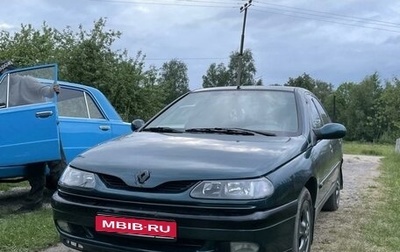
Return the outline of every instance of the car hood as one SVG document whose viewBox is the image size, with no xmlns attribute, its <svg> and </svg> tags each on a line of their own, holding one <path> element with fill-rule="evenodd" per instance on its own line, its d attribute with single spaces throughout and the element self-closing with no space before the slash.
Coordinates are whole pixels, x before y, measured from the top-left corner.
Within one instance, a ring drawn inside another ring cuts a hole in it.
<svg viewBox="0 0 400 252">
<path fill-rule="evenodd" d="M 303 136 L 297 137 L 285 137 L 251 136 L 208 134 L 167 134 L 143 132 L 139 132 L 104 143 L 83 153 L 73 160 L 70 165 L 79 169 L 118 177 L 130 186 L 138 186 L 137 175 L 145 171 L 150 172 L 150 179 L 145 183 L 145 187 L 153 187 L 168 181 L 251 178 L 264 175 L 284 164 L 301 153 L 307 141 Z"/>
</svg>

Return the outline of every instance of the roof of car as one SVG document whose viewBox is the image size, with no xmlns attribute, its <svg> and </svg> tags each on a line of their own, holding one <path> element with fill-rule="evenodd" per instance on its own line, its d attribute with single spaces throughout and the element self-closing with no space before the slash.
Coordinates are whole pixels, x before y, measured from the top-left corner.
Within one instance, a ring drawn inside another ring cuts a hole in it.
<svg viewBox="0 0 400 252">
<path fill-rule="evenodd" d="M 194 90 L 192 91 L 195 92 L 211 91 L 220 90 L 235 90 L 239 89 L 244 90 L 266 90 L 285 91 L 290 91 L 292 92 L 298 89 L 302 89 L 304 88 L 289 86 L 239 86 L 241 87 L 235 86 L 227 86 L 223 87 L 218 87 L 202 88 Z"/>
</svg>

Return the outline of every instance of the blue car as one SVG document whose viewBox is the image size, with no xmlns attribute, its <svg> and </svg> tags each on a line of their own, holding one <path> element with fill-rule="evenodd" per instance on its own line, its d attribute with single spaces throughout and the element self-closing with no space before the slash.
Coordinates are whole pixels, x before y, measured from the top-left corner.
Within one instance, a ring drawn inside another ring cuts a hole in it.
<svg viewBox="0 0 400 252">
<path fill-rule="evenodd" d="M 99 90 L 92 87 L 57 80 L 58 67 L 54 64 L 19 69 L 6 72 L 0 76 L 0 182 L 13 182 L 25 180 L 27 172 L 26 165 L 31 163 L 61 159 L 60 145 L 62 145 L 67 163 L 87 149 L 107 140 L 132 132 L 130 123 L 124 122 L 105 96 Z M 60 87 L 60 93 L 52 98 L 47 98 L 41 102 L 17 106 L 13 106 L 11 100 L 12 95 L 11 80 L 14 75 L 30 76 L 36 78 L 42 85 L 53 85 L 57 83 Z"/>
</svg>

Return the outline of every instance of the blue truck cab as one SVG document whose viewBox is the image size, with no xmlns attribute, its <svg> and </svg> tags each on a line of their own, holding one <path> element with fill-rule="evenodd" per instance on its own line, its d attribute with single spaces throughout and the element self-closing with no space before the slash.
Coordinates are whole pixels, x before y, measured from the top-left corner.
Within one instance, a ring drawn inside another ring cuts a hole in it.
<svg viewBox="0 0 400 252">
<path fill-rule="evenodd" d="M 58 68 L 56 64 L 50 64 L 20 69 L 4 72 L 0 77 L 0 182 L 18 182 L 26 179 L 27 173 L 27 164 L 61 159 L 61 147 L 65 153 L 66 162 L 70 162 L 76 156 L 87 149 L 107 140 L 132 132 L 131 124 L 123 121 L 109 101 L 98 89 L 84 85 L 62 81 L 58 81 Z M 44 85 L 52 85 L 59 84 L 60 92 L 52 98 L 46 98 L 40 102 L 29 104 L 13 106 L 11 100 L 13 96 L 12 80 L 13 75 L 31 76 Z"/>
</svg>

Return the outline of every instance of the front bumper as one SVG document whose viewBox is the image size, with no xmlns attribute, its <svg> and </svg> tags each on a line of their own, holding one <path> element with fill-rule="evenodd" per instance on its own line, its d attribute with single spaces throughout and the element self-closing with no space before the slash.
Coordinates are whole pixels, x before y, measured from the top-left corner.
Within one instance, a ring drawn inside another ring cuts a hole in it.
<svg viewBox="0 0 400 252">
<path fill-rule="evenodd" d="M 290 251 L 292 247 L 295 218 L 297 207 L 297 200 L 274 209 L 234 214 L 221 214 L 215 215 L 201 211 L 193 213 L 177 211 L 173 212 L 151 211 L 134 205 L 130 207 L 102 204 L 91 202 L 78 202 L 62 196 L 57 191 L 53 196 L 52 201 L 53 213 L 55 224 L 63 242 L 66 246 L 80 250 L 101 252 L 106 251 L 156 252 L 163 251 L 184 252 L 189 251 L 226 252 L 230 251 L 230 242 L 247 242 L 259 244 L 259 252 L 269 251 Z M 105 214 L 139 218 L 170 219 L 175 220 L 178 226 L 178 238 L 174 241 L 170 241 L 110 233 L 95 232 L 95 216 L 100 213 Z M 68 230 L 59 225 L 61 221 L 68 224 Z"/>
</svg>

